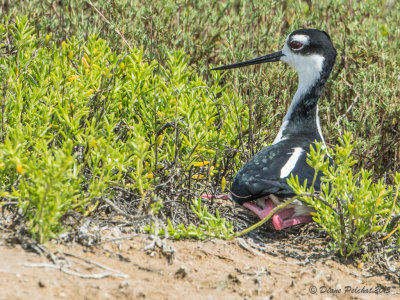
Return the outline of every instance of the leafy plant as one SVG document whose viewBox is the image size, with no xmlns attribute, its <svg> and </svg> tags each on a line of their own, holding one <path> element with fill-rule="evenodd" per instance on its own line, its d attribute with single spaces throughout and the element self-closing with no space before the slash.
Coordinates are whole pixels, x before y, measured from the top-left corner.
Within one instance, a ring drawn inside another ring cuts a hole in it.
<svg viewBox="0 0 400 300">
<path fill-rule="evenodd" d="M 206 206 L 202 206 L 201 198 L 192 201 L 191 210 L 199 218 L 200 222 L 199 226 L 191 225 L 185 226 L 183 223 L 176 226 L 173 225 L 170 219 L 167 219 L 167 227 L 158 231 L 157 234 L 162 235 L 166 235 L 165 230 L 169 231 L 167 235 L 176 239 L 187 238 L 194 238 L 202 240 L 208 238 L 216 238 L 229 239 L 234 237 L 234 229 L 233 224 L 225 219 L 220 217 L 218 209 L 216 210 L 215 217 L 213 214 L 209 213 Z M 145 226 L 144 230 L 149 233 L 155 233 L 155 224 Z"/>
<path fill-rule="evenodd" d="M 43 144 L 36 146 L 33 151 L 38 151 L 43 155 L 37 156 L 32 156 L 30 162 L 22 164 L 14 163 L 19 159 L 3 149 L 3 155 L 9 156 L 7 161 L 15 166 L 16 171 L 20 174 L 19 179 L 18 188 L 14 188 L 8 198 L 19 200 L 19 206 L 23 209 L 23 213 L 28 221 L 27 226 L 31 230 L 33 238 L 42 243 L 48 239 L 57 237 L 57 233 L 63 230 L 60 219 L 68 209 L 81 208 L 87 204 L 89 200 L 99 195 L 96 190 L 82 191 L 81 185 L 83 179 L 79 177 L 80 167 L 72 155 L 72 143 L 68 142 L 63 145 L 63 148 L 55 150 L 43 148 Z"/>
<path fill-rule="evenodd" d="M 358 1 L 303 1 L 260 1 L 216 0 L 198 1 L 176 0 L 143 0 L 119 1 L 97 0 L 94 4 L 102 16 L 85 0 L 54 1 L 46 0 L 6 1 L 0 12 L 0 18 L 9 12 L 14 16 L 28 15 L 29 20 L 44 39 L 46 35 L 58 45 L 75 35 L 77 41 L 84 41 L 94 34 L 106 40 L 113 51 L 126 52 L 128 47 L 116 30 L 121 33 L 133 48 L 142 48 L 143 59 L 149 62 L 156 60 L 164 66 L 173 50 L 181 49 L 188 59 L 189 71 L 202 76 L 207 87 L 214 85 L 214 78 L 208 67 L 256 57 L 280 49 L 286 37 L 292 30 L 305 27 L 322 29 L 329 33 L 338 52 L 337 61 L 320 103 L 320 115 L 323 130 L 328 143 L 334 143 L 344 131 L 351 131 L 359 142 L 353 152 L 361 168 L 374 169 L 375 175 L 398 171 L 400 167 L 400 91 L 397 87 L 400 73 L 398 68 L 400 41 L 400 26 L 396 26 L 400 17 L 400 2 L 368 0 Z M 229 72 L 221 80 L 222 84 L 231 83 L 231 90 L 243 99 L 249 109 L 250 121 L 237 128 L 236 134 L 240 136 L 241 143 L 239 155 L 245 161 L 266 143 L 272 142 L 296 88 L 294 71 L 278 63 L 257 67 L 244 68 Z M 1 51 L 9 48 L 0 46 Z"/>
<path fill-rule="evenodd" d="M 400 212 L 400 208 L 397 202 L 400 188 L 400 172 L 394 175 L 395 186 L 386 185 L 383 178 L 379 179 L 375 184 L 372 180 L 372 171 L 361 168 L 360 171 L 355 171 L 354 166 L 357 162 L 353 157 L 351 153 L 356 144 L 351 142 L 351 133 L 346 133 L 339 140 L 339 144 L 333 149 L 323 147 L 322 143 L 315 143 L 315 150 L 311 145 L 311 151 L 307 163 L 316 170 L 313 185 L 307 189 L 307 182 L 299 183 L 298 178 L 291 177 L 288 182 L 298 196 L 305 193 L 312 194 L 319 192 L 317 197 L 305 196 L 299 198 L 314 208 L 313 220 L 321 226 L 333 239 L 333 248 L 337 250 L 341 256 L 350 256 L 362 247 L 366 237 L 380 238 L 384 234 L 389 234 L 394 229 L 389 224 L 394 214 Z M 323 172 L 321 191 L 315 191 L 314 183 L 318 172 Z M 329 166 L 327 154 L 332 158 L 334 164 Z"/>
<path fill-rule="evenodd" d="M 10 151 L 4 148 L 0 165 L 0 193 L 1 201 L 9 201 L 14 189 L 18 191 L 21 178 L 27 179 L 33 160 L 40 163 L 41 155 L 33 149 L 50 148 L 46 154 L 54 157 L 59 149 L 66 151 L 65 141 L 72 141 L 72 156 L 77 162 L 81 192 L 87 192 L 88 199 L 82 197 L 82 210 L 86 215 L 96 208 L 95 195 L 113 196 L 117 188 L 129 191 L 133 201 L 140 198 L 140 209 L 154 212 L 167 209 L 162 207 L 164 183 L 173 182 L 182 190 L 202 190 L 206 184 L 229 183 L 238 167 L 264 145 L 273 140 L 296 88 L 294 71 L 279 64 L 237 70 L 223 74 L 210 72 L 208 67 L 255 57 L 280 48 L 286 35 L 293 30 L 304 27 L 321 28 L 329 33 L 339 53 L 333 74 L 320 101 L 322 129 L 329 133 L 328 144 L 347 130 L 353 132 L 358 143 L 353 152 L 359 163 L 356 167 L 373 168 L 376 176 L 399 169 L 400 108 L 398 82 L 399 43 L 400 27 L 394 26 L 400 17 L 399 1 L 257 1 L 206 1 L 156 0 L 112 1 L 98 0 L 95 4 L 101 15 L 87 1 L 77 0 L 62 1 L 32 0 L 28 1 L 6 1 L 0 5 L 0 103 L 1 107 L 0 142 L 9 140 Z M 9 153 L 13 153 L 15 161 L 9 162 Z M 180 195 L 180 200 L 191 198 Z M 129 42 L 124 42 L 118 32 Z M 24 177 L 17 170 L 24 170 Z"/>
<path fill-rule="evenodd" d="M 219 85 L 221 78 L 220 74 L 214 74 L 216 84 L 208 87 L 202 79 L 188 70 L 187 58 L 181 51 L 171 52 L 164 66 L 154 61 L 148 63 L 142 60 L 143 50 L 135 48 L 124 54 L 113 53 L 108 44 L 97 36 L 90 36 L 87 41 L 72 38 L 62 42 L 59 46 L 48 36 L 41 40 L 35 34 L 26 17 L 16 18 L 14 23 L 8 16 L 0 29 L 0 38 L 10 51 L 0 57 L 0 65 L 3 79 L 0 136 L 0 194 L 7 200 L 17 200 L 27 219 L 27 226 L 34 237 L 41 242 L 55 236 L 61 230 L 60 219 L 68 209 L 78 209 L 87 215 L 95 209 L 101 196 L 112 197 L 117 187 L 138 198 L 137 213 L 144 210 L 156 212 L 162 209 L 162 197 L 157 205 L 150 196 L 157 183 L 171 181 L 169 172 L 174 172 L 175 180 L 180 180 L 183 186 L 203 185 L 214 177 L 218 180 L 220 174 L 227 167 L 225 158 L 226 146 L 237 148 L 239 144 L 236 132 L 240 124 L 246 124 L 248 119 L 247 108 L 239 99 Z"/>
</svg>

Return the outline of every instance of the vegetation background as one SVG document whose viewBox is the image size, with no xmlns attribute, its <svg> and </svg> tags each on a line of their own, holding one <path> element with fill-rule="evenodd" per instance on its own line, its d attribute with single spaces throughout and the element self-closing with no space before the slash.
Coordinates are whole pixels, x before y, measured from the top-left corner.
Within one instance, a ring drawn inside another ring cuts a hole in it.
<svg viewBox="0 0 400 300">
<path fill-rule="evenodd" d="M 73 207 L 89 215 L 106 198 L 122 198 L 133 204 L 131 209 L 139 214 L 160 211 L 177 225 L 183 221 L 174 211 L 173 202 L 194 199 L 203 191 L 215 192 L 229 183 L 236 171 L 248 158 L 273 140 L 296 89 L 296 73 L 290 68 L 280 63 L 251 67 L 220 74 L 210 72 L 210 67 L 260 56 L 280 49 L 286 37 L 292 30 L 305 27 L 321 29 L 329 33 L 338 52 L 337 62 L 320 101 L 320 115 L 323 132 L 328 145 L 333 145 L 345 131 L 351 132 L 358 143 L 353 152 L 361 167 L 373 169 L 375 176 L 383 176 L 392 184 L 392 174 L 400 169 L 400 3 L 396 1 L 236 1 L 148 0 L 128 1 L 6 1 L 1 2 L 0 65 L 2 108 L 1 138 L 2 142 L 1 195 L 5 201 L 16 201 L 28 217 L 30 230 L 38 240 L 43 241 L 62 230 L 58 224 L 62 215 Z"/>
</svg>

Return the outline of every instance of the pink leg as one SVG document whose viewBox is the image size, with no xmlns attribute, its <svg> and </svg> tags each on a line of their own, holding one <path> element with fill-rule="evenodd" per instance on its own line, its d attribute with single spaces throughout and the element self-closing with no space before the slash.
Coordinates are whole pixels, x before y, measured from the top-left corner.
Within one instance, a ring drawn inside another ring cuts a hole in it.
<svg viewBox="0 0 400 300">
<path fill-rule="evenodd" d="M 262 208 L 252 202 L 247 202 L 243 203 L 243 206 L 247 208 L 251 211 L 255 213 L 260 219 L 264 219 L 275 207 L 275 206 L 272 200 L 268 199 L 269 200 L 264 200 L 264 207 Z"/>
<path fill-rule="evenodd" d="M 292 217 L 295 213 L 294 208 L 286 208 L 288 209 L 281 210 L 275 213 L 272 218 L 272 222 L 276 230 L 281 230 L 285 228 L 300 224 L 312 222 L 312 215 Z M 264 219 L 276 206 L 271 199 L 265 199 L 263 205 L 263 207 L 261 207 L 252 202 L 246 202 L 242 205 L 257 215 L 260 219 Z M 209 194 L 202 194 L 200 197 L 210 199 L 215 198 L 219 199 L 228 200 L 230 199 L 229 195 L 225 195 L 223 194 L 214 196 Z"/>
<path fill-rule="evenodd" d="M 308 223 L 313 221 L 311 215 L 293 217 L 294 213 L 295 213 L 294 208 L 288 208 L 290 209 L 285 209 L 274 214 L 272 218 L 273 226 L 274 224 L 275 229 L 279 230 L 296 225 L 304 223 Z"/>
<path fill-rule="evenodd" d="M 214 198 L 226 200 L 230 200 L 229 195 L 225 195 L 223 194 L 219 195 L 203 194 L 202 193 L 201 197 L 204 198 L 212 200 Z"/>
<path fill-rule="evenodd" d="M 277 212 L 273 215 L 272 220 L 274 226 L 276 230 L 281 230 L 285 228 L 304 223 L 312 222 L 312 215 L 305 216 L 301 216 L 293 217 L 295 212 L 294 208 L 288 208 Z M 268 199 L 269 200 L 264 200 L 264 208 L 262 208 L 252 202 L 246 202 L 242 205 L 247 208 L 256 214 L 260 219 L 264 219 L 275 207 L 275 205 L 272 200 Z"/>
</svg>

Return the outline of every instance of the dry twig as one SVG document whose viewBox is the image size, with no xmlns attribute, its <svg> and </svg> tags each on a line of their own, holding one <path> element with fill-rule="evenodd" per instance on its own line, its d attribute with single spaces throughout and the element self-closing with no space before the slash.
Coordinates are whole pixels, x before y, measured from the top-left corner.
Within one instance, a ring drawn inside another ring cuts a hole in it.
<svg viewBox="0 0 400 300">
<path fill-rule="evenodd" d="M 64 252 L 63 254 L 67 255 L 65 256 L 73 257 L 77 259 L 81 260 L 89 264 L 91 264 L 113 273 L 117 276 L 123 278 L 129 278 L 129 276 L 117 270 L 115 270 L 106 266 L 103 265 L 90 259 L 84 258 L 71 253 Z"/>
<path fill-rule="evenodd" d="M 107 24 L 112 25 L 110 21 L 97 9 L 91 1 L 88 1 L 88 4 L 93 7 L 96 11 L 103 19 Z M 115 32 L 119 35 L 127 46 L 131 49 L 134 49 L 131 46 L 122 34 L 117 28 L 115 28 Z"/>
<path fill-rule="evenodd" d="M 70 262 L 69 260 L 59 259 L 54 254 L 47 250 L 44 246 L 39 244 L 34 244 L 36 245 L 31 245 L 32 248 L 37 250 L 41 254 L 46 254 L 46 257 L 51 260 L 52 264 L 44 263 L 37 264 L 25 263 L 24 266 L 31 267 L 46 268 L 50 268 L 57 269 L 67 274 L 75 276 L 86 279 L 99 279 L 114 275 L 121 278 L 129 278 L 129 276 L 117 270 L 110 268 L 92 260 L 85 258 L 79 256 L 71 253 L 61 253 L 67 256 L 72 257 L 83 261 L 87 263 L 108 271 L 110 273 L 88 274 L 83 274 L 69 269 L 72 264 L 64 264 Z"/>
</svg>

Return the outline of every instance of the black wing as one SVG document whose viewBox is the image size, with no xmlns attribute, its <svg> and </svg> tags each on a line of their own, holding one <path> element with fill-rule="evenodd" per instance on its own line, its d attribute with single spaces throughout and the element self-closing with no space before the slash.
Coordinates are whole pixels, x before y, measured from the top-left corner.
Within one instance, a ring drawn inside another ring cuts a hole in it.
<svg viewBox="0 0 400 300">
<path fill-rule="evenodd" d="M 239 171 L 235 177 L 231 187 L 231 191 L 232 199 L 240 204 L 268 195 L 273 194 L 279 197 L 291 197 L 295 195 L 293 191 L 286 182 L 291 175 L 298 176 L 301 184 L 306 178 L 308 186 L 311 185 L 315 172 L 306 162 L 307 156 L 310 150 L 310 145 L 313 141 L 306 139 L 302 140 L 298 139 L 291 139 L 289 140 L 284 140 L 278 143 L 264 148 L 246 163 Z M 319 173 L 315 185 L 316 190 L 319 190 L 320 182 L 320 175 Z M 299 155 L 293 155 L 296 148 Z M 290 163 L 287 162 L 293 157 Z"/>
</svg>

